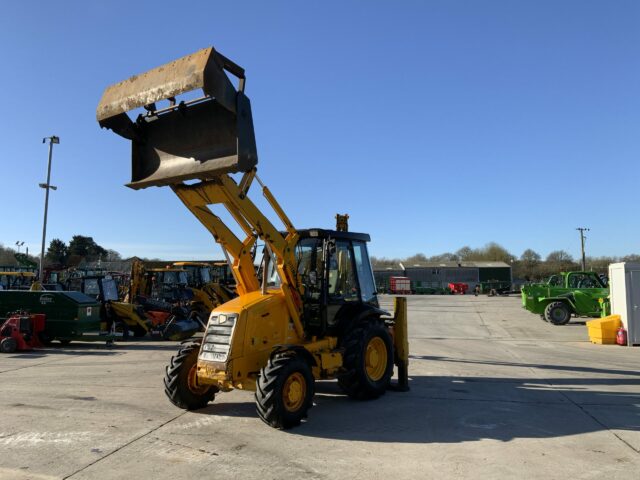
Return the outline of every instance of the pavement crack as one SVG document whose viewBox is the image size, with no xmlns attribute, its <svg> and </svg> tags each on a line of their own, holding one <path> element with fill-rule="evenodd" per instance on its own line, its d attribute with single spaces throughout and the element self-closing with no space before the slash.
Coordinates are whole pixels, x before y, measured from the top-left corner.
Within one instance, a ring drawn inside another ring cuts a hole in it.
<svg viewBox="0 0 640 480">
<path fill-rule="evenodd" d="M 143 434 L 136 437 L 105 455 L 88 464 L 81 468 L 66 476 L 61 479 L 66 480 L 74 476 L 92 466 L 102 461 L 123 449 L 155 432 L 166 425 L 179 418 L 187 413 L 187 411 L 184 411 Z"/>
</svg>

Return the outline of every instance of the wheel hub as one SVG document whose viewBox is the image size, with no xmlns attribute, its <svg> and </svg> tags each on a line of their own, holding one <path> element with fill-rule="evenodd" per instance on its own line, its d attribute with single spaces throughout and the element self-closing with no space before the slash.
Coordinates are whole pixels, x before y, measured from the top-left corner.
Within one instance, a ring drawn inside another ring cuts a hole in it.
<svg viewBox="0 0 640 480">
<path fill-rule="evenodd" d="M 191 392 L 197 395 L 201 395 L 205 393 L 209 387 L 205 385 L 199 385 L 197 381 L 197 364 L 193 363 L 195 364 L 190 368 L 187 380 L 188 387 Z"/>
<path fill-rule="evenodd" d="M 303 375 L 299 372 L 294 372 L 286 380 L 283 390 L 283 402 L 286 410 L 290 412 L 294 412 L 301 408 L 304 403 L 306 392 L 306 381 Z"/>
<path fill-rule="evenodd" d="M 373 381 L 378 381 L 383 377 L 387 366 L 387 350 L 386 345 L 380 337 L 374 337 L 368 343 L 365 356 L 365 366 L 368 377 Z"/>
</svg>

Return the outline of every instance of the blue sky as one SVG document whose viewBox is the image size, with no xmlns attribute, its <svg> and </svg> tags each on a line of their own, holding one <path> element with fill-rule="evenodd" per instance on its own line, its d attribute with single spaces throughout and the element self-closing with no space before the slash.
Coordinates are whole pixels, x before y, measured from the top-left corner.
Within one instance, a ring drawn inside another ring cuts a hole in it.
<svg viewBox="0 0 640 480">
<path fill-rule="evenodd" d="M 9 246 L 24 240 L 34 254 L 39 249 L 45 192 L 36 186 L 46 178 L 47 146 L 40 143 L 44 136 L 59 135 L 62 143 L 55 147 L 52 183 L 60 188 L 51 194 L 48 235 L 68 241 L 73 234 L 91 235 L 100 245 L 131 255 L 169 259 L 221 257 L 210 236 L 166 187 L 134 191 L 123 186 L 130 174 L 129 144 L 96 124 L 95 109 L 105 86 L 210 45 L 246 68 L 260 159 L 258 170 L 297 227 L 333 227 L 335 212 L 349 212 L 351 229 L 371 233 L 373 256 L 401 257 L 420 252 L 430 255 L 496 241 L 518 256 L 528 247 L 544 255 L 557 248 L 579 256 L 578 226 L 588 226 L 587 254 L 596 255 L 640 254 L 637 192 L 640 145 L 640 3 L 633 1 L 348 1 L 312 2 L 222 2 L 13 2 L 5 5 L 0 20 L 1 81 L 0 162 L 4 199 L 0 207 L 0 243 Z"/>
</svg>

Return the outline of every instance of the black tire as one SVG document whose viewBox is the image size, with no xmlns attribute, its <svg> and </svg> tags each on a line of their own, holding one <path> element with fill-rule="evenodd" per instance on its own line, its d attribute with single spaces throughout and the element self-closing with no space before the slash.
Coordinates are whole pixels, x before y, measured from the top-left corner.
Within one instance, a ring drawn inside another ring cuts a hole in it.
<svg viewBox="0 0 640 480">
<path fill-rule="evenodd" d="M 540 317 L 542 321 L 547 322 L 547 320 L 544 314 L 540 314 Z"/>
<path fill-rule="evenodd" d="M 177 407 L 188 410 L 194 410 L 204 408 L 208 403 L 214 399 L 217 389 L 212 386 L 197 386 L 195 372 L 200 343 L 183 344 L 177 354 L 172 357 L 170 363 L 166 368 L 164 380 L 165 393 L 171 402 Z"/>
<path fill-rule="evenodd" d="M 554 325 L 564 325 L 570 322 L 571 316 L 571 312 L 569 308 L 565 303 L 561 302 L 551 302 L 546 306 L 545 311 L 545 316 L 546 320 Z"/>
<path fill-rule="evenodd" d="M 8 337 L 0 341 L 0 352 L 3 353 L 14 353 L 17 349 L 17 341 L 12 337 Z"/>
<path fill-rule="evenodd" d="M 374 399 L 384 394 L 388 387 L 393 373 L 393 362 L 394 356 L 392 340 L 389 332 L 382 322 L 376 321 L 359 325 L 346 334 L 342 343 L 344 350 L 344 359 L 343 363 L 346 373 L 338 378 L 338 384 L 349 397 L 361 400 Z M 372 376 L 367 369 L 369 347 L 375 342 L 380 348 L 379 339 L 383 342 L 386 352 L 386 365 L 383 358 L 379 367 L 372 367 L 379 369 L 381 373 Z"/>
<path fill-rule="evenodd" d="M 313 398 L 315 390 L 314 378 L 310 366 L 304 359 L 297 355 L 284 353 L 271 358 L 265 367 L 261 369 L 260 375 L 257 382 L 255 395 L 256 409 L 259 416 L 263 421 L 274 428 L 287 429 L 299 425 L 302 419 L 306 418 L 308 410 L 312 407 Z M 297 393 L 297 397 L 291 398 Z"/>
</svg>

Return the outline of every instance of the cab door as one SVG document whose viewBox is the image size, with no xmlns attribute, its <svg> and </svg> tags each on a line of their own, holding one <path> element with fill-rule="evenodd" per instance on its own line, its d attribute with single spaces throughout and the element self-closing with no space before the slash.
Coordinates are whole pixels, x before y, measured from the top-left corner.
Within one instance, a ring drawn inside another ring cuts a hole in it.
<svg viewBox="0 0 640 480">
<path fill-rule="evenodd" d="M 335 240 L 335 248 L 331 247 L 326 249 L 327 254 L 326 273 L 326 320 L 327 326 L 331 327 L 336 324 L 337 318 L 341 309 L 360 302 L 361 301 L 360 290 L 356 273 L 353 250 L 350 241 L 346 240 Z"/>
</svg>

